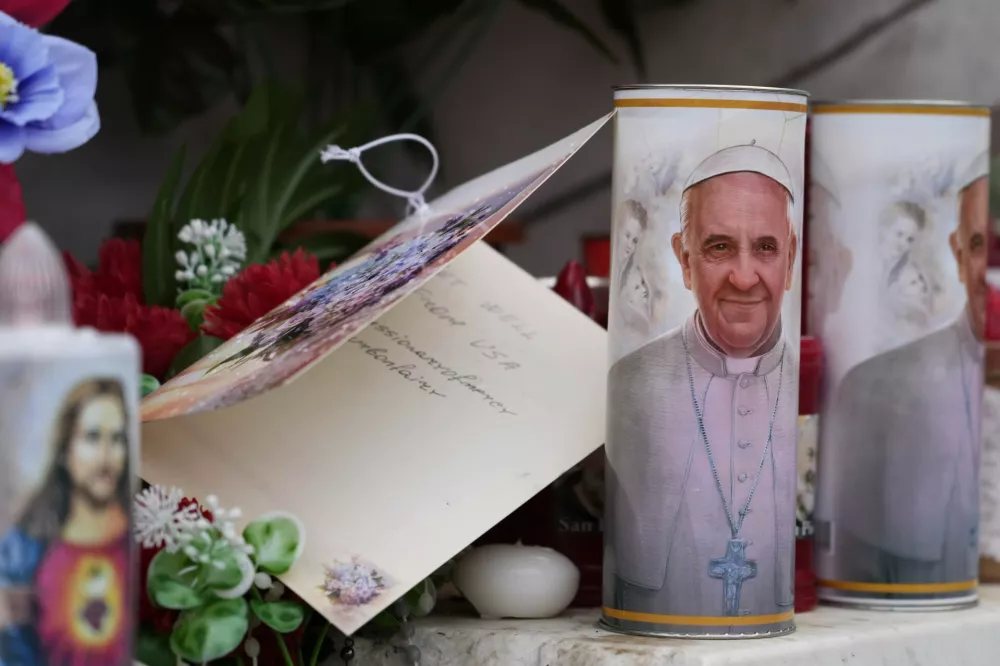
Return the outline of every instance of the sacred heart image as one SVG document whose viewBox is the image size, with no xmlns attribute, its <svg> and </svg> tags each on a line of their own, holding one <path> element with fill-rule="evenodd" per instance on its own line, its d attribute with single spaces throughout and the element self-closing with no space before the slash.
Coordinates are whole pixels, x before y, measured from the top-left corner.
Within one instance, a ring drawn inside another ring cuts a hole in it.
<svg viewBox="0 0 1000 666">
<path fill-rule="evenodd" d="M 804 97 L 793 92 L 699 91 L 666 88 L 618 92 L 616 125 L 615 186 L 614 257 L 610 327 L 611 364 L 608 376 L 607 484 L 609 570 L 605 574 L 604 623 L 619 630 L 674 635 L 739 635 L 781 632 L 792 629 L 799 337 L 800 262 L 805 115 Z M 659 177 L 669 166 L 677 175 L 668 182 Z"/>
<path fill-rule="evenodd" d="M 20 408 L 3 425 L 14 441 L 35 442 L 30 455 L 11 455 L 7 460 L 25 473 L 20 483 L 7 485 L 0 497 L 0 607 L 5 624 L 0 631 L 0 664 L 117 664 L 130 660 L 133 629 L 130 518 L 132 444 L 137 440 L 129 416 L 137 401 L 130 390 L 136 388 L 109 376 L 89 376 L 75 364 L 64 360 L 34 374 L 28 381 L 43 389 L 10 397 Z"/>
</svg>

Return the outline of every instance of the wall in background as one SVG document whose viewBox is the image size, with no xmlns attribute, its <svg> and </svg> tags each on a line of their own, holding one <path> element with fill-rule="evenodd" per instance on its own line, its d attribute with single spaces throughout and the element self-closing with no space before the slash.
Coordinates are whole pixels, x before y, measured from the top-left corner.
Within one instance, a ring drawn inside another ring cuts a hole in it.
<svg viewBox="0 0 1000 666">
<path fill-rule="evenodd" d="M 642 21 L 651 81 L 794 86 L 810 90 L 815 97 L 949 97 L 993 103 L 1000 92 L 1000 77 L 995 40 L 1000 31 L 1000 4 L 994 0 L 697 0 L 689 7 L 656 11 Z M 611 85 L 633 82 L 630 68 L 607 62 L 573 34 L 516 5 L 509 6 L 435 107 L 435 120 L 443 163 L 438 192 L 566 135 L 610 110 Z M 172 153 L 182 144 L 201 151 L 233 109 L 217 108 L 166 138 L 142 137 L 135 126 L 124 86 L 113 72 L 103 76 L 98 90 L 104 127 L 96 139 L 75 153 L 49 158 L 27 156 L 18 163 L 29 214 L 49 230 L 61 246 L 90 261 L 115 220 L 144 217 Z M 610 206 L 608 188 L 599 186 L 576 203 L 533 221 L 525 245 L 511 248 L 509 255 L 534 274 L 551 274 L 577 253 L 580 234 L 607 230 Z M 524 206 L 526 212 L 588 181 L 600 184 L 610 165 L 611 134 L 605 130 Z M 371 215 L 387 215 L 399 210 L 399 203 L 378 195 L 371 203 Z M 412 175 L 405 164 L 395 171 Z"/>
</svg>

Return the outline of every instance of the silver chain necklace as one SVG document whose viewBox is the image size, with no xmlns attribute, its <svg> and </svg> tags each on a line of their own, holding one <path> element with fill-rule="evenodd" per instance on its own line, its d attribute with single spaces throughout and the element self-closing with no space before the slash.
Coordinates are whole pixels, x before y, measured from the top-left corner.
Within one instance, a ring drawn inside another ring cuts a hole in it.
<svg viewBox="0 0 1000 666">
<path fill-rule="evenodd" d="M 783 378 L 783 366 L 785 355 L 785 343 L 782 343 L 781 358 L 778 369 L 779 373 L 777 393 L 768 429 L 768 434 L 763 454 L 752 486 L 746 501 L 738 514 L 738 520 L 734 518 L 721 481 L 708 440 L 701 409 L 698 404 L 691 363 L 691 355 L 688 348 L 687 333 L 685 329 L 682 334 L 687 370 L 692 401 L 700 432 L 707 454 L 713 476 L 730 526 L 733 540 L 737 538 L 761 477 L 772 441 L 773 427 L 780 398 Z"/>
</svg>

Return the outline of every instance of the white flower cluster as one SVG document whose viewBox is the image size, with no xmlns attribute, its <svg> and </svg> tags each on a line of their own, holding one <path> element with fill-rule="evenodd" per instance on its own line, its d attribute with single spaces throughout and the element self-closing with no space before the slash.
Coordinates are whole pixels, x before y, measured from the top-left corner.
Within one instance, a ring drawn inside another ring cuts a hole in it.
<svg viewBox="0 0 1000 666">
<path fill-rule="evenodd" d="M 145 549 L 162 547 L 169 552 L 177 552 L 181 550 L 196 563 L 210 564 L 222 569 L 224 565 L 219 558 L 224 551 L 235 551 L 247 555 L 253 555 L 253 549 L 237 531 L 234 521 L 243 515 L 238 508 L 226 510 L 219 506 L 218 498 L 212 494 L 205 501 L 206 508 L 213 518 L 210 522 L 195 503 L 182 507 L 183 491 L 178 488 L 154 485 L 137 494 L 134 504 L 135 538 Z"/>
<path fill-rule="evenodd" d="M 176 552 L 193 539 L 199 530 L 198 523 L 203 519 L 197 507 L 192 504 L 181 509 L 180 504 L 184 496 L 182 490 L 178 488 L 154 485 L 136 494 L 134 505 L 135 539 L 143 548 L 156 548 L 163 547 L 169 552 Z"/>
<path fill-rule="evenodd" d="M 224 509 L 220 507 L 218 498 L 214 495 L 209 495 L 204 503 L 213 517 L 212 527 L 218 530 L 229 547 L 248 555 L 252 555 L 254 551 L 253 547 L 245 542 L 243 535 L 236 531 L 235 521 L 243 517 L 240 508 Z"/>
<path fill-rule="evenodd" d="M 222 219 L 215 219 L 210 222 L 199 219 L 193 219 L 179 231 L 178 238 L 183 243 L 194 246 L 190 252 L 178 251 L 175 256 L 180 269 L 175 272 L 175 279 L 187 288 L 200 288 L 218 292 L 223 283 L 236 274 L 246 257 L 246 241 L 242 232 L 235 226 Z"/>
</svg>

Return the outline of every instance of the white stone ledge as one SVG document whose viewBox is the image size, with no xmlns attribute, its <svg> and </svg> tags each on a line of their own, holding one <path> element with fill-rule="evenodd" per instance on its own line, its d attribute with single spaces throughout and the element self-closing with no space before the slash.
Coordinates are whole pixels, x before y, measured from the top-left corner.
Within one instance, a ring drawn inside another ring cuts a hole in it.
<svg viewBox="0 0 1000 666">
<path fill-rule="evenodd" d="M 431 617 L 418 621 L 413 639 L 422 652 L 421 666 L 728 666 L 998 666 L 1000 662 L 1000 586 L 984 586 L 978 608 L 947 612 L 871 612 L 825 607 L 796 616 L 798 631 L 788 636 L 757 640 L 707 641 L 644 638 L 620 635 L 597 628 L 598 611 L 570 611 L 558 618 L 547 620 L 484 620 L 467 617 Z M 358 642 L 358 662 L 367 666 L 398 666 L 406 662 L 395 647 Z"/>
</svg>

